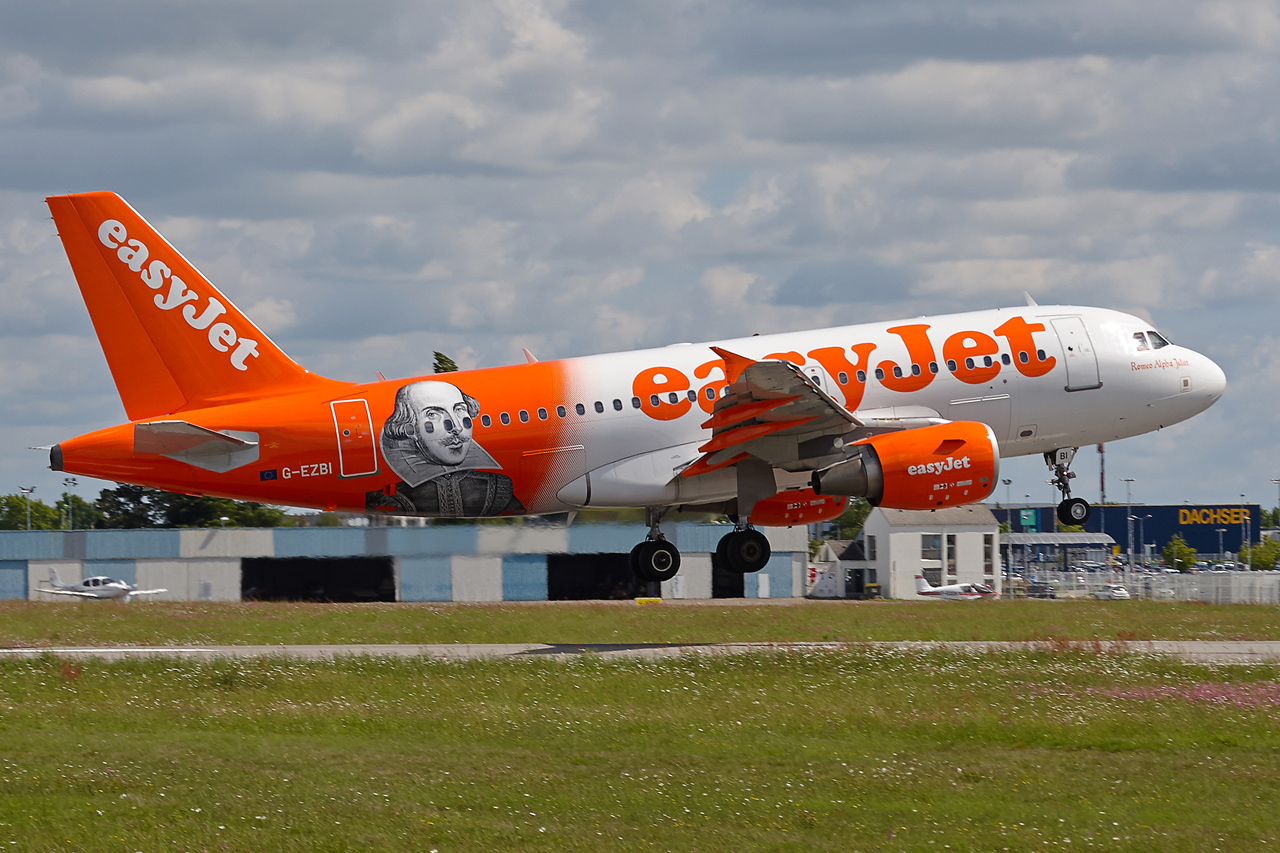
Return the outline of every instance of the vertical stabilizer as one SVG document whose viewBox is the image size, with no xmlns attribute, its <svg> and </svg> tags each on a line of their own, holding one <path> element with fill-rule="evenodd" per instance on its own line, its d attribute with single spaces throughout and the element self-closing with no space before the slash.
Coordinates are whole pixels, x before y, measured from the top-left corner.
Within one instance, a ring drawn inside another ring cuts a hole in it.
<svg viewBox="0 0 1280 853">
<path fill-rule="evenodd" d="M 191 409 L 298 391 L 333 383 L 302 368 L 285 354 L 117 194 L 102 192 L 51 197 L 47 200 L 129 419 L 136 420 Z"/>
</svg>

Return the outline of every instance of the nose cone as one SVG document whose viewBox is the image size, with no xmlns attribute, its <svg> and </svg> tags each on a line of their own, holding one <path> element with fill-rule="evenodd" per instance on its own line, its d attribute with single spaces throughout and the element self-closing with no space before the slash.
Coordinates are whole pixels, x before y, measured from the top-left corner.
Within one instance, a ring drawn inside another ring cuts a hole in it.
<svg viewBox="0 0 1280 853">
<path fill-rule="evenodd" d="M 1226 379 L 1225 374 L 1217 364 L 1206 357 L 1202 356 L 1203 364 L 1200 371 L 1199 384 L 1199 389 L 1206 399 L 1206 408 L 1216 402 L 1224 393 L 1226 386 Z"/>
</svg>

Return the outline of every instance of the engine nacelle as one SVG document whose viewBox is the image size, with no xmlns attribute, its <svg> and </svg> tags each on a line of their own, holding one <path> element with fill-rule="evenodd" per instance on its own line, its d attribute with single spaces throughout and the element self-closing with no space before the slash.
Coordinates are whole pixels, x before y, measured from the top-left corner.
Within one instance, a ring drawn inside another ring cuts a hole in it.
<svg viewBox="0 0 1280 853">
<path fill-rule="evenodd" d="M 848 502 L 846 497 L 834 495 L 818 495 L 811 489 L 780 492 L 770 498 L 757 502 L 751 510 L 749 521 L 755 525 L 786 527 L 829 520 L 839 517 L 844 511 Z"/>
<path fill-rule="evenodd" d="M 977 422 L 959 421 L 950 423 L 880 434 L 849 446 L 862 449 L 858 456 L 814 474 L 811 485 L 817 494 L 865 497 L 872 505 L 903 509 L 933 509 L 982 501 L 994 491 L 999 472 L 999 448 L 993 432 L 987 425 Z"/>
</svg>

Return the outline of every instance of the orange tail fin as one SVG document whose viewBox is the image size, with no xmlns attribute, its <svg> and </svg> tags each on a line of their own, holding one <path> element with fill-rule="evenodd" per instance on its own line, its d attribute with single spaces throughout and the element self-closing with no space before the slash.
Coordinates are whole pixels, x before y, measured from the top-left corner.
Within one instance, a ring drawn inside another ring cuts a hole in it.
<svg viewBox="0 0 1280 853">
<path fill-rule="evenodd" d="M 127 414 L 133 420 L 296 391 L 333 383 L 297 365 L 120 197 L 110 191 L 51 197 L 47 200 Z"/>
</svg>

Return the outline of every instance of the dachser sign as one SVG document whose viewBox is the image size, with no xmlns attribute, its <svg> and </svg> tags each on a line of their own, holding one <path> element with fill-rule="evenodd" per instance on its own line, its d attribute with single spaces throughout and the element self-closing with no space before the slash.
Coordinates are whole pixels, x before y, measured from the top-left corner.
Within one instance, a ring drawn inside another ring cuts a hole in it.
<svg viewBox="0 0 1280 853">
<path fill-rule="evenodd" d="M 1198 508 L 1180 508 L 1179 513 L 1179 524 L 1184 525 L 1200 524 L 1209 525 L 1237 525 L 1250 522 L 1251 518 L 1250 511 L 1246 508 L 1237 506 L 1235 507 Z"/>
</svg>

